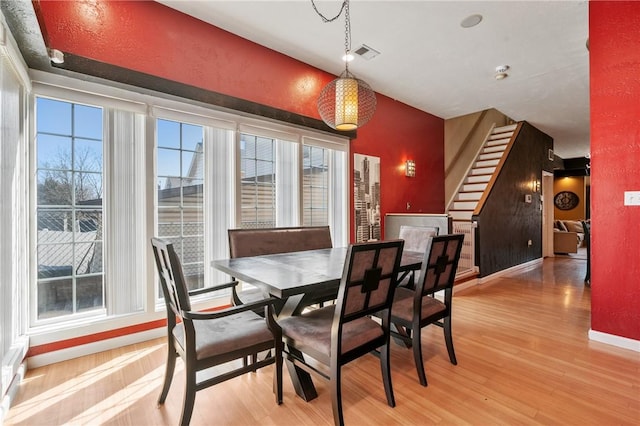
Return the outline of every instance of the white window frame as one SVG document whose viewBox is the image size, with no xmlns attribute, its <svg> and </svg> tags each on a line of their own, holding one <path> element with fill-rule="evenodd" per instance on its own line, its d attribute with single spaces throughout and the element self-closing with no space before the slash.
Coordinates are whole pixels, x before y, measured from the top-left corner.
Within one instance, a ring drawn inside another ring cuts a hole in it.
<svg viewBox="0 0 640 426">
<path fill-rule="evenodd" d="M 230 181 L 228 187 L 216 188 L 216 195 L 228 200 L 238 200 L 238 165 L 239 135 L 243 128 L 278 136 L 277 138 L 301 144 L 306 140 L 313 144 L 320 144 L 343 152 L 348 156 L 349 138 L 218 110 L 213 106 L 187 100 L 178 100 L 174 97 L 137 88 L 130 90 L 30 69 L 29 74 L 34 87 L 30 103 L 32 109 L 34 96 L 50 97 L 71 102 L 100 106 L 104 108 L 130 112 L 145 117 L 139 131 L 143 133 L 143 137 L 136 149 L 142 157 L 140 161 L 140 187 L 144 193 L 139 202 L 141 222 L 136 230 L 138 270 L 135 280 L 144 283 L 143 310 L 126 313 L 112 312 L 108 305 L 106 314 L 46 324 L 30 321 L 29 332 L 33 346 L 106 331 L 161 319 L 166 315 L 164 305 L 156 296 L 157 280 L 154 262 L 148 242 L 155 231 L 155 118 L 162 118 L 207 126 L 206 138 L 215 138 L 215 128 L 233 131 L 229 151 L 205 162 L 206 179 L 220 178 L 216 173 L 215 162 L 224 162 L 229 165 L 229 173 L 237 178 Z M 205 246 L 205 260 L 228 256 L 226 229 L 236 227 L 238 203 L 227 203 L 232 207 L 222 215 L 215 214 L 218 206 L 209 194 L 205 194 L 205 209 L 213 216 L 208 218 L 205 233 L 210 237 Z M 335 178 L 342 181 L 343 194 L 332 194 L 334 204 L 344 206 L 343 226 L 332 227 L 333 246 L 346 246 L 348 242 L 348 231 L 350 224 L 349 204 L 348 159 L 346 165 Z M 193 309 L 203 309 L 230 303 L 227 296 L 213 299 L 199 299 L 194 302 Z M 211 268 L 205 268 L 205 279 L 207 283 L 222 282 L 229 278 Z M 37 270 L 36 257 L 32 255 L 29 269 L 31 276 Z M 30 152 L 34 152 L 34 126 L 31 125 Z M 30 243 L 30 252 L 34 254 L 35 244 L 32 236 Z M 101 345 L 101 350 L 118 345 L 114 343 Z M 31 216 L 35 218 L 35 204 L 32 198 Z M 300 157 L 297 173 L 301 175 L 302 161 Z M 79 348 L 70 352 L 86 353 L 86 349 Z M 298 200 L 302 195 L 302 185 L 298 185 Z M 163 335 L 163 329 L 157 329 L 154 335 Z M 105 166 L 105 176 L 111 173 L 111 169 Z M 297 220 L 301 223 L 301 205 Z M 35 294 L 32 281 L 29 292 Z M 214 229 L 224 229 L 224 236 Z M 133 335 L 127 342 L 137 341 Z M 34 181 L 30 185 L 34 194 Z M 110 276 L 106 276 L 108 288 Z M 297 151 L 302 157 L 302 148 Z M 32 162 L 31 171 L 36 166 Z M 105 245 L 109 244 L 105 236 Z"/>
<path fill-rule="evenodd" d="M 115 135 L 111 113 L 116 110 L 141 115 L 146 115 L 146 108 L 144 104 L 63 86 L 34 81 L 31 99 L 32 111 L 37 97 L 52 99 L 103 108 L 103 228 L 103 263 L 104 286 L 107 296 L 104 301 L 105 309 L 46 319 L 37 319 L 37 278 L 32 279 L 30 283 L 30 328 L 44 330 L 72 327 L 82 324 L 88 324 L 119 315 L 122 310 L 112 295 L 118 290 L 118 284 L 129 282 L 144 282 L 146 275 L 139 268 L 139 263 L 144 263 L 146 256 L 142 252 L 146 247 L 140 240 L 144 235 L 144 217 L 140 217 L 140 208 L 144 212 L 144 200 L 135 203 L 131 208 L 133 215 L 117 211 L 111 206 L 118 194 L 125 188 L 131 190 L 129 185 L 134 184 L 138 192 L 142 191 L 143 185 L 140 181 L 141 175 L 129 182 L 119 183 L 111 180 L 116 177 L 113 172 L 114 162 L 118 161 L 114 156 Z M 128 221 L 135 217 L 138 226 L 129 237 L 134 253 L 123 253 L 122 247 L 116 247 L 115 241 L 123 241 L 118 235 L 118 225 L 113 223 L 114 215 L 120 215 L 122 220 Z M 37 243 L 35 235 L 36 223 L 32 223 L 31 228 L 35 232 L 31 242 L 31 275 L 37 277 Z M 143 163 L 145 154 L 144 145 L 134 144 L 138 163 L 131 167 L 135 170 L 143 170 Z M 36 129 L 34 123 L 29 151 L 35 156 L 36 151 L 35 140 Z M 129 265 L 129 276 L 122 277 L 123 262 Z M 36 218 L 37 204 L 34 199 L 31 217 Z M 33 177 L 37 167 L 34 157 L 31 163 Z M 32 182 L 31 187 L 35 196 L 37 182 Z M 137 312 L 142 312 L 146 305 L 144 301 Z M 127 157 L 125 152 L 120 158 Z M 128 311 L 127 315 L 135 312 Z"/>
<path fill-rule="evenodd" d="M 28 104 L 28 95 L 31 90 L 31 83 L 27 73 L 27 67 L 21 55 L 17 44 L 7 26 L 4 16 L 0 11 L 0 117 L 2 121 L 0 155 L 0 195 L 3 201 L 3 209 L 0 213 L 0 238 L 3 242 L 3 249 L 0 253 L 0 268 L 3 272 L 0 278 L 0 298 L 3 302 L 2 311 L 0 315 L 0 424 L 4 419 L 15 396 L 25 371 L 24 360 L 29 346 L 27 308 L 28 303 L 25 283 L 30 279 L 28 266 L 29 246 L 25 236 L 29 233 L 28 210 L 29 203 L 28 130 L 29 111 Z"/>
</svg>

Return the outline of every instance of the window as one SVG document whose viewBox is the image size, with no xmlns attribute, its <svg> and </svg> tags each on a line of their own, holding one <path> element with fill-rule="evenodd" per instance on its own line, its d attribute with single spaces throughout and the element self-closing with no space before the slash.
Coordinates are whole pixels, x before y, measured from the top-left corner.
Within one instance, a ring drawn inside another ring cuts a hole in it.
<svg viewBox="0 0 640 426">
<path fill-rule="evenodd" d="M 348 176 L 348 145 L 308 136 L 304 136 L 302 140 L 303 144 L 302 167 L 302 222 L 304 226 L 317 226 L 326 225 L 330 226 L 334 246 L 345 246 L 348 242 L 348 207 L 348 198 L 349 186 L 347 182 Z"/>
<path fill-rule="evenodd" d="M 303 226 L 315 226 L 328 225 L 328 208 L 329 178 L 328 149 L 314 146 L 305 145 L 303 148 Z"/>
<path fill-rule="evenodd" d="M 275 139 L 260 137 L 242 133 L 240 141 L 241 161 L 241 228 L 267 228 L 276 226 L 276 180 Z"/>
<path fill-rule="evenodd" d="M 37 320 L 104 309 L 103 238 L 103 208 L 102 191 L 103 173 L 102 108 L 43 98 L 37 97 L 36 103 L 37 211 Z"/>
<path fill-rule="evenodd" d="M 203 198 L 204 184 L 203 176 L 204 168 L 203 132 L 202 126 L 173 121 L 157 119 L 157 174 L 158 236 L 173 242 L 175 248 L 182 261 L 185 278 L 190 289 L 200 288 L 204 287 L 204 202 Z"/>
<path fill-rule="evenodd" d="M 336 247 L 348 243 L 348 146 L 346 140 L 170 100 L 151 97 L 87 82 L 78 82 L 58 76 L 50 83 L 41 80 L 33 84 L 35 118 L 33 188 L 36 194 L 30 220 L 36 255 L 29 296 L 29 326 L 43 333 L 56 335 L 53 339 L 65 338 L 76 324 L 98 332 L 108 328 L 155 320 L 163 308 L 148 239 L 153 235 L 172 241 L 181 258 L 188 287 L 194 289 L 229 281 L 229 276 L 209 267 L 209 261 L 229 256 L 227 229 L 242 227 L 272 227 L 329 224 Z M 218 303 L 228 303 L 228 290 L 204 294 L 194 301 L 197 310 Z"/>
</svg>

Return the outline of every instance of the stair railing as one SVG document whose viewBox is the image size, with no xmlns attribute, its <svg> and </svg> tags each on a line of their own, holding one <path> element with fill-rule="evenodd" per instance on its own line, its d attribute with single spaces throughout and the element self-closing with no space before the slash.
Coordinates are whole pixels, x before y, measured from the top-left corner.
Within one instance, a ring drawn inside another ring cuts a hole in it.
<svg viewBox="0 0 640 426">
<path fill-rule="evenodd" d="M 458 221 L 454 220 L 452 223 L 452 232 L 455 234 L 464 234 L 463 244 L 456 274 L 456 279 L 460 279 L 478 272 L 478 269 L 475 265 L 475 235 L 476 223 L 468 221 Z"/>
</svg>

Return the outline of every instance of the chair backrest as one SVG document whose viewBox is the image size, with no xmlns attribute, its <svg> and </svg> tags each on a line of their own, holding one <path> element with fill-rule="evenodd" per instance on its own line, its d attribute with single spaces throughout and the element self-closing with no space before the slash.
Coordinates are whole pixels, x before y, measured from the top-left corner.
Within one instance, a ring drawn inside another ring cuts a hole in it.
<svg viewBox="0 0 640 426">
<path fill-rule="evenodd" d="M 417 226 L 401 225 L 398 238 L 405 240 L 404 246 L 404 250 L 410 251 L 414 251 L 423 253 L 427 251 L 432 237 L 438 235 L 438 227 L 427 227 Z"/>
<path fill-rule="evenodd" d="M 270 228 L 248 229 L 229 229 L 228 231 L 230 254 L 231 258 L 265 255 L 319 249 L 332 248 L 332 241 L 329 226 L 315 226 L 313 227 L 290 227 Z"/>
<path fill-rule="evenodd" d="M 388 241 L 361 243 L 351 245 L 348 250 L 337 298 L 333 327 L 341 327 L 342 324 L 391 307 L 404 243 L 401 239 Z"/>
<path fill-rule="evenodd" d="M 453 286 L 464 238 L 464 234 L 450 234 L 431 237 L 431 247 L 425 253 L 416 287 L 416 294 L 421 295 L 430 294 L 442 290 L 451 289 Z"/>
<path fill-rule="evenodd" d="M 590 234 L 591 232 L 590 227 L 591 229 L 591 223 L 586 221 L 581 221 L 582 224 L 585 237 L 585 241 L 588 241 L 588 238 L 590 238 Z"/>
<path fill-rule="evenodd" d="M 157 268 L 166 304 L 167 304 L 167 310 L 171 309 L 174 314 L 182 318 L 182 311 L 190 311 L 191 307 L 187 287 L 186 287 L 181 263 L 175 251 L 172 243 L 156 238 L 152 238 L 151 241 Z"/>
</svg>

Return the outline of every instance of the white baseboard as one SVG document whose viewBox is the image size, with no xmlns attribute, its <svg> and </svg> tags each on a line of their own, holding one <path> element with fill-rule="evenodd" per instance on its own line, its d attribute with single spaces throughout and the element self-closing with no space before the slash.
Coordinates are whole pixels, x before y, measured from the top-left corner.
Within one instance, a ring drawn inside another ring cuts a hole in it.
<svg viewBox="0 0 640 426">
<path fill-rule="evenodd" d="M 522 272 L 522 271 L 538 265 L 543 262 L 543 258 L 539 258 L 531 261 L 508 268 L 487 276 L 478 279 L 478 284 L 484 284 L 488 282 L 492 281 L 503 276 L 512 274 L 516 272 Z"/>
<path fill-rule="evenodd" d="M 136 333 L 117 337 L 77 346 L 43 354 L 34 356 L 27 358 L 27 364 L 29 369 L 35 368 L 79 357 L 121 347 L 165 336 L 167 331 L 166 325 L 157 328 Z"/>
<path fill-rule="evenodd" d="M 631 350 L 636 352 L 640 352 L 640 341 L 615 335 L 605 333 L 589 329 L 588 336 L 590 340 L 596 341 L 618 347 Z"/>
<path fill-rule="evenodd" d="M 0 403 L 0 425 L 4 425 L 4 420 L 8 413 L 20 385 L 24 377 L 26 371 L 26 367 L 23 362 L 17 369 L 9 386 L 6 393 L 2 398 L 2 400 Z"/>
<path fill-rule="evenodd" d="M 453 293 L 454 295 L 458 292 L 478 285 L 478 278 L 473 278 L 475 279 L 470 279 L 462 283 L 454 285 L 453 289 Z"/>
<path fill-rule="evenodd" d="M 454 286 L 454 293 L 473 287 L 477 285 L 485 284 L 496 279 L 505 275 L 510 274 L 524 270 L 530 268 L 539 264 L 543 262 L 543 258 L 539 258 L 504 270 L 499 271 L 493 274 L 481 278 L 471 279 L 460 284 Z"/>
</svg>

